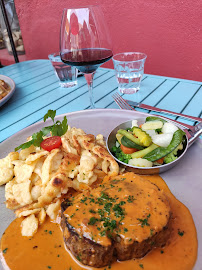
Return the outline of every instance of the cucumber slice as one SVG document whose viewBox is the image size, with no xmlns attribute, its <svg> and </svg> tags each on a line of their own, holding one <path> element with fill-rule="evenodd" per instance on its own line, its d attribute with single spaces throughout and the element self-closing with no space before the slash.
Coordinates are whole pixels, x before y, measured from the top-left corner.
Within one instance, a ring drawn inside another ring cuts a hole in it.
<svg viewBox="0 0 202 270">
<path fill-rule="evenodd" d="M 132 153 L 131 156 L 133 158 L 141 158 L 143 157 L 150 152 L 157 148 L 158 148 L 158 146 L 154 144 L 153 144 L 148 147 L 142 150 Z"/>
<path fill-rule="evenodd" d="M 116 134 L 116 138 L 119 143 L 120 144 L 121 144 L 121 140 L 123 136 L 124 135 L 118 134 Z"/>
<path fill-rule="evenodd" d="M 130 159 L 128 163 L 130 165 L 140 167 L 152 167 L 153 163 L 152 162 L 142 158 L 133 158 L 135 159 Z"/>
<path fill-rule="evenodd" d="M 152 140 L 150 136 L 144 131 L 141 128 L 137 127 L 133 127 L 133 134 L 135 134 L 135 135 L 145 147 L 147 147 L 152 144 Z"/>
<path fill-rule="evenodd" d="M 140 150 L 144 149 L 145 148 L 135 143 L 126 137 L 121 135 L 122 134 L 118 134 L 116 135 L 120 135 L 122 136 L 121 140 L 121 144 L 125 146 L 126 147 L 130 148 L 134 148 Z"/>
<path fill-rule="evenodd" d="M 147 117 L 145 122 L 154 121 L 160 121 L 164 123 L 168 122 L 167 121 L 163 119 L 158 117 L 150 116 L 151 117 Z"/>
<path fill-rule="evenodd" d="M 140 141 L 139 139 L 134 137 L 133 134 L 130 133 L 125 130 L 121 129 L 116 133 L 123 135 L 135 143 L 139 145 L 144 146 Z"/>
<path fill-rule="evenodd" d="M 142 130 L 152 130 L 161 129 L 163 126 L 163 122 L 161 121 L 151 121 L 144 123 L 142 126 Z"/>
<path fill-rule="evenodd" d="M 182 141 L 185 133 L 182 130 L 178 129 L 173 135 L 172 141 L 171 142 L 168 147 L 160 147 L 152 151 L 147 153 L 143 158 L 153 162 L 167 155 L 173 151 Z M 134 153 L 131 155 L 133 159 L 133 157 L 132 155 L 136 153 Z M 144 151 L 143 149 L 142 151 Z"/>
</svg>

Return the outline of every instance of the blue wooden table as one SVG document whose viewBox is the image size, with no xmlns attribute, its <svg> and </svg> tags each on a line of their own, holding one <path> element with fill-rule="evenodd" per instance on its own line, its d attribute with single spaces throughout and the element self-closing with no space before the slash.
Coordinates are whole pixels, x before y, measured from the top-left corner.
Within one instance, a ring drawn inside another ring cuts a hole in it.
<svg viewBox="0 0 202 270">
<path fill-rule="evenodd" d="M 0 74 L 5 75 L 13 79 L 16 85 L 16 90 L 11 99 L 0 108 L 0 143 L 4 140 L 20 130 L 36 122 L 40 121 L 45 113 L 50 109 L 57 110 L 57 115 L 74 111 L 84 110 L 89 108 L 89 99 L 87 85 L 84 76 L 78 78 L 78 86 L 70 89 L 60 87 L 56 76 L 49 60 L 34 60 L 20 63 L 5 67 L 0 69 Z M 142 102 L 146 104 L 160 108 L 195 116 L 202 117 L 202 83 L 200 82 L 145 74 L 141 84 L 141 89 L 138 94 L 128 95 L 124 95 L 125 98 Z M 117 91 L 117 83 L 115 77 L 114 71 L 109 69 L 99 68 L 96 73 L 94 80 L 94 98 L 96 106 L 100 108 L 118 108 L 111 95 Z M 177 118 L 183 122 L 192 125 L 197 123 Z M 137 109 L 140 111 L 148 112 L 146 110 Z"/>
</svg>

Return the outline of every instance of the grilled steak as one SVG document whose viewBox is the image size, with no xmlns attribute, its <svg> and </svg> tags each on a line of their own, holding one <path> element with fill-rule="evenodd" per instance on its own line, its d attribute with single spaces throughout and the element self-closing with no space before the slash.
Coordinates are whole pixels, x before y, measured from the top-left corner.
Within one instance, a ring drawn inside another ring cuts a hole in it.
<svg viewBox="0 0 202 270">
<path fill-rule="evenodd" d="M 142 257 L 155 247 L 161 247 L 165 245 L 169 237 L 170 233 L 171 214 L 169 204 L 165 194 L 161 191 L 153 184 L 132 173 L 125 173 L 127 174 L 109 178 L 101 183 L 98 187 L 90 191 L 87 191 L 63 202 L 61 206 L 62 210 L 61 226 L 63 230 L 64 241 L 68 249 L 72 252 L 74 256 L 84 264 L 95 267 L 102 267 L 110 264 L 115 260 L 126 260 Z"/>
</svg>

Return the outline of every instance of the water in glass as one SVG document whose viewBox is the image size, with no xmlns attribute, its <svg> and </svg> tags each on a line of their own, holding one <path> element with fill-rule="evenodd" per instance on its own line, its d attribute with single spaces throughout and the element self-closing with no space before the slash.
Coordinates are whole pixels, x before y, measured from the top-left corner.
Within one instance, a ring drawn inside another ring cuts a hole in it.
<svg viewBox="0 0 202 270">
<path fill-rule="evenodd" d="M 130 94 L 132 94 L 138 92 L 140 88 L 140 84 L 144 73 L 144 64 L 146 59 L 146 55 L 142 53 L 136 53 L 130 52 L 132 53 L 121 53 L 114 56 L 113 59 L 114 66 L 116 77 L 118 84 L 118 88 L 121 93 Z"/>
</svg>

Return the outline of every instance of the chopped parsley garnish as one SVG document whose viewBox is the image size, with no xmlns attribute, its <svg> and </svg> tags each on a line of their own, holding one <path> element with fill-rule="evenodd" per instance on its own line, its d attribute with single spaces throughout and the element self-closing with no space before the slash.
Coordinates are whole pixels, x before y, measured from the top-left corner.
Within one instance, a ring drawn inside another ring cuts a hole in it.
<svg viewBox="0 0 202 270">
<path fill-rule="evenodd" d="M 143 264 L 139 264 L 140 267 L 144 269 L 144 268 Z"/>
<path fill-rule="evenodd" d="M 127 203 L 124 201 L 122 201 L 118 204 L 123 205 Z"/>
<path fill-rule="evenodd" d="M 123 217 L 124 215 L 124 209 L 121 208 L 119 204 L 115 204 L 113 208 L 114 213 L 115 211 L 115 216 L 118 217 Z"/>
<path fill-rule="evenodd" d="M 113 179 L 112 182 L 113 182 L 117 183 L 121 181 L 117 179 Z"/>
<path fill-rule="evenodd" d="M 111 231 L 112 230 L 116 228 L 117 224 L 116 226 L 116 220 L 112 220 L 110 226 Z"/>
<path fill-rule="evenodd" d="M 100 205 L 104 205 L 104 202 L 102 198 L 97 198 L 97 201 L 95 203 Z"/>
<path fill-rule="evenodd" d="M 130 203 L 132 203 L 135 199 L 133 195 L 132 196 L 130 195 L 129 194 L 127 202 L 128 201 Z"/>
<path fill-rule="evenodd" d="M 139 219 L 138 217 L 137 221 L 138 219 L 141 223 L 141 227 L 147 226 L 151 226 L 150 225 L 148 222 L 148 220 L 151 215 L 149 213 L 146 219 Z"/>
<path fill-rule="evenodd" d="M 103 192 L 101 194 L 101 198 L 107 200 L 109 199 L 109 195 L 107 193 Z"/>
<path fill-rule="evenodd" d="M 77 260 L 81 261 L 81 259 L 79 255 L 77 255 L 76 259 L 77 257 Z"/>
<path fill-rule="evenodd" d="M 101 217 L 101 220 L 99 221 L 103 221 L 104 215 L 104 210 L 100 209 L 98 209 L 98 213 Z"/>
<path fill-rule="evenodd" d="M 82 203 L 86 202 L 87 198 L 86 196 L 85 198 L 80 200 L 81 204 Z"/>
<path fill-rule="evenodd" d="M 165 251 L 161 250 L 161 254 L 165 253 L 163 252 Z"/>
<path fill-rule="evenodd" d="M 112 205 L 112 203 L 106 203 L 104 207 L 104 210 L 109 213 L 110 213 Z"/>
<path fill-rule="evenodd" d="M 124 189 L 116 185 L 116 182 L 119 182 L 123 180 L 114 179 L 108 185 L 100 184 L 99 187 L 100 192 L 99 195 L 93 193 L 88 195 L 82 194 L 77 203 L 82 203 L 89 206 L 85 209 L 85 205 L 82 212 L 83 214 L 87 213 L 91 213 L 91 214 L 88 220 L 88 225 L 94 225 L 98 232 L 97 233 L 101 236 L 106 236 L 109 238 L 114 236 L 114 234 L 118 236 L 120 233 L 124 233 L 128 232 L 128 228 L 124 228 L 122 220 L 125 218 L 127 207 L 124 206 L 136 200 L 133 195 L 128 195 L 125 197 L 121 197 L 117 195 L 111 195 L 110 190 L 112 187 L 116 188 L 116 192 Z M 148 214 L 145 219 L 137 219 L 142 223 L 140 224 L 142 227 L 150 225 L 148 221 L 151 214 Z M 75 211 L 79 210 L 76 205 L 75 204 Z M 133 241 L 131 237 L 128 242 Z M 150 234 L 151 232 L 151 236 L 153 232 L 151 229 Z M 91 238 L 95 237 L 94 233 Z M 78 226 L 81 224 L 77 224 Z"/>
<path fill-rule="evenodd" d="M 6 253 L 8 249 L 9 248 L 5 248 L 3 251 L 3 254 L 7 254 Z"/>
<path fill-rule="evenodd" d="M 93 242 L 94 239 L 93 234 L 91 234 L 91 239 Z"/>
<path fill-rule="evenodd" d="M 48 233 L 52 235 L 52 231 L 48 231 L 50 232 Z"/>
<path fill-rule="evenodd" d="M 184 231 L 180 231 L 178 228 L 178 235 L 182 237 L 184 235 Z"/>
<path fill-rule="evenodd" d="M 94 225 L 98 220 L 97 218 L 93 217 L 91 217 L 88 224 L 90 225 Z"/>
<path fill-rule="evenodd" d="M 53 268 L 51 266 L 47 266 L 48 270 L 49 269 Z"/>
<path fill-rule="evenodd" d="M 95 213 L 97 212 L 92 209 L 90 209 L 89 212 L 91 213 Z"/>
<path fill-rule="evenodd" d="M 100 233 L 101 236 L 105 236 L 106 234 L 106 230 L 104 230 L 101 232 Z"/>
<path fill-rule="evenodd" d="M 110 197 L 107 193 L 103 192 L 101 194 L 101 198 L 105 200 L 112 201 L 110 202 L 115 202 L 117 198 L 113 197 L 115 198 Z"/>
<path fill-rule="evenodd" d="M 95 201 L 95 199 L 93 198 L 89 198 L 90 202 L 94 203 Z"/>
</svg>

